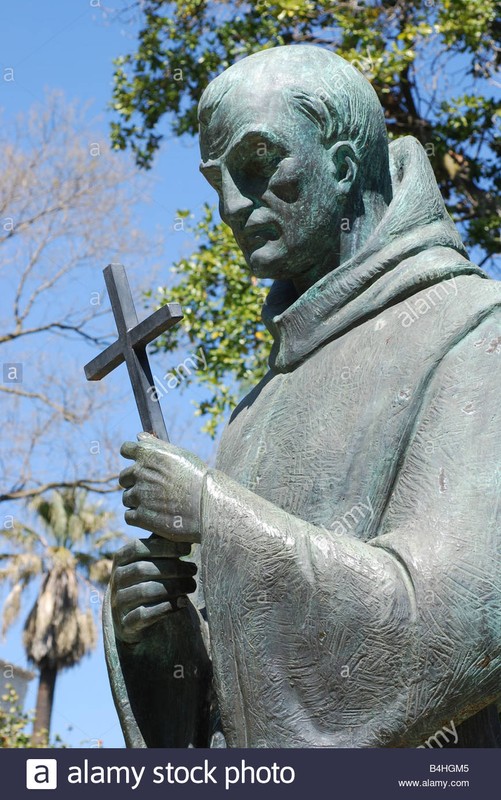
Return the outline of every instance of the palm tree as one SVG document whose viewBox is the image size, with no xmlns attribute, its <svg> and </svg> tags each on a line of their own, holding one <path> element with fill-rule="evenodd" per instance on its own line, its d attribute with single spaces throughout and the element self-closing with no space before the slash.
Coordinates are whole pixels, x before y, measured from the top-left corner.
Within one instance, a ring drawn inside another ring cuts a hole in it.
<svg viewBox="0 0 501 800">
<path fill-rule="evenodd" d="M 97 629 L 90 601 L 90 592 L 106 585 L 111 574 L 112 554 L 108 548 L 112 543 L 116 546 L 124 536 L 109 528 L 111 513 L 89 503 L 86 490 L 65 489 L 52 492 L 50 499 L 36 498 L 31 504 L 31 509 L 43 529 L 43 533 L 28 525 L 18 524 L 0 534 L 0 541 L 7 546 L 6 552 L 0 552 L 0 560 L 6 565 L 0 571 L 0 582 L 8 582 L 11 588 L 4 604 L 2 618 L 3 636 L 20 613 L 23 594 L 35 579 L 39 579 L 37 597 L 24 625 L 23 642 L 29 661 L 39 668 L 39 681 L 33 734 L 34 744 L 45 744 L 48 740 L 56 679 L 60 670 L 74 666 L 95 647 L 97 639 Z"/>
</svg>

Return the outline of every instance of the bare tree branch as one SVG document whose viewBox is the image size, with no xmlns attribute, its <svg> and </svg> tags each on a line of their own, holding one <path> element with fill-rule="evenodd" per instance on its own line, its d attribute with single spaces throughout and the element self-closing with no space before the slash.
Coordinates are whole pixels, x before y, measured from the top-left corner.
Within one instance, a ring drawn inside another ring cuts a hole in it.
<svg viewBox="0 0 501 800">
<path fill-rule="evenodd" d="M 0 336 L 2 363 L 19 365 L 20 378 L 10 379 L 0 365 L 0 390 L 2 398 L 3 441 L 7 443 L 0 458 L 2 502 L 26 500 L 56 488 L 79 487 L 103 494 L 116 491 L 116 412 L 107 386 L 87 386 L 82 366 L 91 357 L 85 344 L 102 347 L 109 343 L 108 303 L 103 303 L 102 267 L 110 261 L 150 252 L 151 244 L 134 229 L 132 213 L 136 203 L 143 202 L 147 177 L 140 176 L 130 160 L 114 153 L 107 147 L 107 136 L 86 121 L 82 113 L 58 95 L 49 95 L 44 104 L 20 118 L 12 127 L 0 126 L 0 236 L 3 317 Z M 101 447 L 97 461 L 94 447 Z"/>
<path fill-rule="evenodd" d="M 82 416 L 71 412 L 66 408 L 50 399 L 47 395 L 39 392 L 25 390 L 17 386 L 0 385 L 0 392 L 13 395 L 20 397 L 39 400 L 49 407 L 53 409 L 67 421 L 72 422 L 77 422 L 82 420 Z"/>
<path fill-rule="evenodd" d="M 114 475 L 101 479 L 84 478 L 73 481 L 55 481 L 47 482 L 35 487 L 23 489 L 16 489 L 0 494 L 0 502 L 4 502 L 12 500 L 27 499 L 33 498 L 53 489 L 70 488 L 82 488 L 95 493 L 106 494 L 118 491 L 120 488 L 117 482 L 119 476 Z M 116 485 L 108 486 L 113 481 Z"/>
<path fill-rule="evenodd" d="M 83 321 L 75 325 L 59 322 L 53 322 L 28 329 L 15 330 L 0 336 L 0 344 L 8 342 L 25 336 L 58 330 L 76 333 L 85 340 L 97 345 L 107 345 L 109 337 L 97 335 L 92 335 L 82 328 L 88 321 L 87 317 Z"/>
</svg>

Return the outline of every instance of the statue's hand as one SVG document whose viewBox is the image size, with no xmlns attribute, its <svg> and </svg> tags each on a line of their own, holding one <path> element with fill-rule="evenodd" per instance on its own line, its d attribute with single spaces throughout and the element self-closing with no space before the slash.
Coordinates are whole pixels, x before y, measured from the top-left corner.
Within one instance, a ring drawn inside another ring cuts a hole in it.
<svg viewBox="0 0 501 800">
<path fill-rule="evenodd" d="M 112 614 L 115 632 L 118 639 L 130 644 L 139 642 L 148 628 L 177 609 L 187 604 L 186 595 L 195 591 L 196 583 L 194 579 L 197 569 L 193 563 L 180 560 L 178 556 L 189 555 L 190 545 L 186 543 L 174 543 L 154 537 L 150 539 L 135 539 L 124 546 L 114 556 L 110 585 Z"/>
<path fill-rule="evenodd" d="M 140 433 L 138 437 L 138 443 L 124 442 L 120 453 L 126 458 L 134 459 L 136 463 L 120 472 L 119 483 L 125 490 L 123 494 L 123 503 L 131 510 L 125 511 L 125 522 L 152 532 L 172 541 L 200 542 L 200 509 L 203 481 L 207 468 L 199 458 L 187 451 L 174 446 L 146 433 Z"/>
</svg>

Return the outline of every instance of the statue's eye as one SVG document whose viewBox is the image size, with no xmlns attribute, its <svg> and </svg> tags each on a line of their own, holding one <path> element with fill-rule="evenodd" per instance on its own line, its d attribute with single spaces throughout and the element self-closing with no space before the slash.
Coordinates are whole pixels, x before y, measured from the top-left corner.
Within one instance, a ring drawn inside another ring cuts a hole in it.
<svg viewBox="0 0 501 800">
<path fill-rule="evenodd" d="M 251 179 L 270 178 L 276 170 L 280 162 L 281 158 L 276 154 L 266 153 L 262 155 L 254 155 L 253 158 L 246 161 L 242 167 L 242 171 L 246 178 Z"/>
</svg>

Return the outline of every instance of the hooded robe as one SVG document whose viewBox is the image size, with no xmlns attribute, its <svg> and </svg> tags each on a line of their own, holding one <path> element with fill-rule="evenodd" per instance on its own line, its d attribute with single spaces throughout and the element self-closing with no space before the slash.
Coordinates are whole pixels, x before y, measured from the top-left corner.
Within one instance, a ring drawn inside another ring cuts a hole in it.
<svg viewBox="0 0 501 800">
<path fill-rule="evenodd" d="M 380 224 L 356 255 L 298 297 L 290 282 L 274 282 L 262 314 L 274 338 L 268 374 L 235 409 L 222 437 L 215 469 L 208 471 L 202 496 L 202 570 L 210 643 L 203 636 L 204 623 L 193 607 L 176 613 L 177 621 L 154 625 L 143 645 L 128 647 L 115 642 L 108 608 L 105 624 L 108 665 L 119 712 L 129 746 L 207 745 L 217 715 L 229 747 L 418 747 L 453 721 L 462 746 L 501 747 L 501 738 L 495 703 L 501 698 L 501 287 L 467 259 L 461 240 L 446 211 L 425 152 L 416 140 L 407 136 L 390 144 L 393 198 Z M 188 705 L 179 702 L 171 679 L 172 662 L 185 665 L 192 688 Z M 147 672 L 150 689 L 137 688 Z"/>
</svg>

